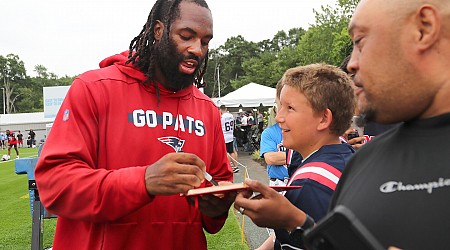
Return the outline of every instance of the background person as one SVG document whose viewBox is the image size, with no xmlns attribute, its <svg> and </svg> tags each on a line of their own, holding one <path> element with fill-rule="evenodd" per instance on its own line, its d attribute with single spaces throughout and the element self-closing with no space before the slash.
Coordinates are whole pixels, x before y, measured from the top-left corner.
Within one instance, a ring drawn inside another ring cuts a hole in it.
<svg viewBox="0 0 450 250">
<path fill-rule="evenodd" d="M 28 134 L 30 137 L 30 144 L 29 146 L 30 148 L 35 146 L 35 138 L 36 134 L 35 133 L 31 128 Z"/>
<path fill-rule="evenodd" d="M 264 128 L 264 116 L 261 112 L 261 111 L 258 110 L 257 117 L 258 126 L 258 130 L 259 134 L 261 134 Z"/>
<path fill-rule="evenodd" d="M 157 0 L 140 34 L 131 41 L 130 51 L 107 58 L 100 63 L 101 69 L 86 72 L 77 77 L 71 86 L 56 118 L 37 165 L 35 175 L 41 200 L 48 211 L 58 215 L 58 220 L 54 241 L 54 249 L 208 249 L 204 232 L 215 233 L 223 226 L 234 197 L 228 196 L 221 198 L 211 195 L 199 197 L 195 202 L 180 195 L 195 187 L 202 187 L 212 185 L 204 180 L 204 171 L 208 172 L 218 181 L 232 181 L 233 175 L 226 153 L 219 112 L 214 103 L 192 84 L 199 86 L 206 66 L 209 42 L 213 36 L 212 15 L 204 0 L 187 0 L 177 1 Z M 129 140 L 133 135 L 133 150 L 124 154 L 123 141 Z"/>
<path fill-rule="evenodd" d="M 219 108 L 221 115 L 221 121 L 222 129 L 226 146 L 227 153 L 229 161 L 231 161 L 232 165 L 232 168 L 234 173 L 239 172 L 239 167 L 238 169 L 236 158 L 237 160 L 237 151 L 235 150 L 234 143 L 234 135 L 235 121 L 233 115 L 229 113 L 225 105 L 221 105 Z"/>
<path fill-rule="evenodd" d="M 261 136 L 260 149 L 260 157 L 263 158 L 267 165 L 267 171 L 269 178 L 269 185 L 274 186 L 285 186 L 289 178 L 287 169 L 286 160 L 286 149 L 283 145 L 282 140 L 282 131 L 278 123 L 276 123 L 269 127 L 264 130 Z M 277 107 L 280 107 L 279 94 L 280 96 L 282 85 L 280 80 L 276 86 L 276 99 Z"/>
<path fill-rule="evenodd" d="M 7 137 L 5 133 L 3 132 L 1 132 L 0 135 L 0 141 L 2 148 L 2 150 L 6 149 L 7 145 Z"/>
<path fill-rule="evenodd" d="M 243 146 L 245 152 L 251 152 L 252 150 L 251 142 L 249 139 L 249 133 L 251 129 L 251 125 L 249 122 L 249 116 L 248 112 L 244 111 L 241 117 L 241 124 L 240 128 L 242 129 L 242 135 L 241 133 Z"/>
<path fill-rule="evenodd" d="M 20 159 L 19 154 L 17 143 L 18 143 L 16 136 L 13 131 L 7 130 L 6 129 L 7 143 L 7 152 L 8 150 L 7 156 L 8 160 L 10 159 L 11 149 L 11 148 L 15 148 L 14 149 L 16 153 L 16 159 Z"/>
<path fill-rule="evenodd" d="M 277 122 L 271 126 L 265 129 L 261 135 L 260 148 L 260 157 L 263 158 L 267 165 L 266 167 L 269 179 L 269 186 L 284 186 L 288 183 L 289 177 L 287 168 L 286 155 L 286 149 L 282 143 L 282 132 L 280 127 Z M 269 229 L 269 237 L 257 250 L 273 249 L 275 238 L 275 234 L 273 229 Z M 280 80 L 276 86 L 276 105 L 273 109 L 276 116 L 276 109 L 280 107 L 280 103 L 279 99 L 281 91 L 282 85 Z"/>
<path fill-rule="evenodd" d="M 19 147 L 23 147 L 23 135 L 20 131 L 19 129 L 17 136 L 17 143 L 18 147 L 21 146 Z"/>
</svg>

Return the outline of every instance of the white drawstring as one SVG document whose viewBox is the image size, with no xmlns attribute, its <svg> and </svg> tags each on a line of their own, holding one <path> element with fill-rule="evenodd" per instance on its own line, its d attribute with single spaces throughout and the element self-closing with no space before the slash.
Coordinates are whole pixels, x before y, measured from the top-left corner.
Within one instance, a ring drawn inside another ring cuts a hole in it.
<svg viewBox="0 0 450 250">
<path fill-rule="evenodd" d="M 247 178 L 250 178 L 247 166 L 244 165 L 235 159 L 227 152 L 227 155 L 235 161 L 236 163 L 244 168 Z"/>
</svg>

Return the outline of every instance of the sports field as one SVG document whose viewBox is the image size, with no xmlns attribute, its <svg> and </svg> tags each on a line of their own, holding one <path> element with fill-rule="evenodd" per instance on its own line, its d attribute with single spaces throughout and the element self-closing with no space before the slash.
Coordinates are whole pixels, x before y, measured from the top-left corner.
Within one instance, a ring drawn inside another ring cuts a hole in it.
<svg viewBox="0 0 450 250">
<path fill-rule="evenodd" d="M 30 206 L 28 188 L 28 180 L 26 175 L 19 175 L 15 174 L 14 159 L 17 157 L 13 149 L 10 156 L 12 160 L 6 161 L 0 161 L 0 249 L 10 250 L 15 249 L 31 249 L 31 228 L 32 220 L 30 212 Z M 218 234 L 212 235 L 207 234 L 208 246 L 209 249 L 237 249 L 248 250 L 249 248 L 246 243 L 242 244 L 239 224 L 231 208 L 229 216 L 224 227 Z M 44 219 L 44 248 L 51 248 L 56 223 L 56 219 Z M 38 148 L 19 148 L 20 158 L 30 157 L 37 157 Z M 6 154 L 6 150 L 0 150 L 0 156 Z"/>
</svg>

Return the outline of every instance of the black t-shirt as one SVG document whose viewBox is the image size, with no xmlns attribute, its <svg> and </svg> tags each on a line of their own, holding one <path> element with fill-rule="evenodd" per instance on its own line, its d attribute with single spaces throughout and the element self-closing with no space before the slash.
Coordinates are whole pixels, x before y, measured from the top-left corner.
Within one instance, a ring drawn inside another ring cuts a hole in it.
<svg viewBox="0 0 450 250">
<path fill-rule="evenodd" d="M 32 140 L 34 140 L 35 136 L 35 132 L 34 131 L 30 131 L 29 134 Z"/>
<path fill-rule="evenodd" d="M 350 209 L 365 226 L 385 247 L 394 246 L 404 249 L 450 249 L 450 113 L 428 119 L 407 122 L 374 139 L 359 150 L 350 161 L 340 180 L 331 204 L 331 208 L 339 205 L 343 205 Z"/>
</svg>

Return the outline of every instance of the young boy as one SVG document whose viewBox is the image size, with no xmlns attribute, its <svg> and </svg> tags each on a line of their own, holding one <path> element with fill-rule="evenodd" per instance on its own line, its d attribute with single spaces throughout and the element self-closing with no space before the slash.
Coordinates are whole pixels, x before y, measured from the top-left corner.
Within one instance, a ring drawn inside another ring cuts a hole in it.
<svg viewBox="0 0 450 250">
<path fill-rule="evenodd" d="M 278 111 L 276 119 L 282 129 L 283 145 L 299 152 L 303 159 L 301 165 L 290 177 L 289 185 L 302 186 L 302 188 L 287 191 L 285 197 L 293 204 L 317 221 L 326 215 L 330 200 L 342 172 L 350 157 L 355 151 L 350 145 L 341 142 L 339 137 L 348 129 L 355 109 L 356 101 L 350 78 L 342 71 L 334 66 L 322 64 L 314 64 L 306 66 L 298 67 L 287 70 L 282 79 L 283 86 L 280 97 L 281 107 Z M 276 235 L 276 245 L 283 245 L 284 249 L 290 249 L 299 245 L 290 241 L 288 230 L 282 229 L 275 229 Z"/>
</svg>

